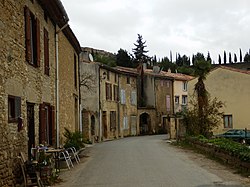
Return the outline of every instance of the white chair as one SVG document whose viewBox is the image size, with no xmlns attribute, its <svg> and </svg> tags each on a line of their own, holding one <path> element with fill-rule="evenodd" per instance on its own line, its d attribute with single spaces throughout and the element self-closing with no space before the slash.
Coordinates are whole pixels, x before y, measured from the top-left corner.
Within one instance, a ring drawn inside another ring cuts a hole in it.
<svg viewBox="0 0 250 187">
<path fill-rule="evenodd" d="M 59 153 L 59 159 L 61 160 L 65 160 L 68 168 L 69 170 L 71 167 L 75 167 L 74 166 L 72 162 L 71 157 L 68 152 L 69 151 L 65 150 L 64 151 Z"/>
<path fill-rule="evenodd" d="M 71 147 L 66 150 L 68 151 L 70 155 L 74 156 L 74 158 L 78 164 L 80 163 L 80 159 L 78 154 L 75 148 L 76 147 Z"/>
</svg>

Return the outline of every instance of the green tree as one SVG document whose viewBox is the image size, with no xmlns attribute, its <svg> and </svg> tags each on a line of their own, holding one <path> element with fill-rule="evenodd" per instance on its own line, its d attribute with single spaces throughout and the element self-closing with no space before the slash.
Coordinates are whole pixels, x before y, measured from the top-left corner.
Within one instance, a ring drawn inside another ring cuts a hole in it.
<svg viewBox="0 0 250 187">
<path fill-rule="evenodd" d="M 232 63 L 231 51 L 230 53 L 229 51 L 229 63 Z"/>
<path fill-rule="evenodd" d="M 244 57 L 244 62 L 250 62 L 250 54 L 248 53 L 246 53 Z"/>
<path fill-rule="evenodd" d="M 235 53 L 234 54 L 234 62 L 237 63 L 237 57 Z"/>
<path fill-rule="evenodd" d="M 129 67 L 133 67 L 132 59 L 131 57 L 126 50 L 123 49 L 119 49 L 118 53 L 116 55 L 116 63 L 118 66 Z"/>
<path fill-rule="evenodd" d="M 221 57 L 219 53 L 218 62 L 220 65 L 221 63 Z"/>
<path fill-rule="evenodd" d="M 144 44 L 146 44 L 146 41 L 143 41 L 143 37 L 139 34 L 138 33 L 138 38 L 136 42 L 135 44 L 134 42 L 135 48 L 131 50 L 133 51 L 135 57 L 134 61 L 137 66 L 140 63 L 147 63 L 150 58 L 145 54 L 149 51 L 145 50 L 145 48 L 148 47 Z"/>
<path fill-rule="evenodd" d="M 203 54 L 199 52 L 197 54 L 193 56 L 193 65 L 198 61 L 205 61 L 205 58 Z"/>
<path fill-rule="evenodd" d="M 211 65 L 212 60 L 210 56 L 210 53 L 208 52 L 207 56 L 207 60 Z"/>
<path fill-rule="evenodd" d="M 196 61 L 194 65 L 194 75 L 199 78 L 198 79 L 197 83 L 195 84 L 194 91 L 194 100 L 190 103 L 194 106 L 189 108 L 192 108 L 188 110 L 185 116 L 186 121 L 188 130 L 189 133 L 193 135 L 198 135 L 200 134 L 206 136 L 204 137 L 208 137 L 211 135 L 211 131 L 217 124 L 218 126 L 218 122 L 221 118 L 221 112 L 218 110 L 223 107 L 223 103 L 219 101 L 215 98 L 215 99 L 211 101 L 209 97 L 209 93 L 207 91 L 205 86 L 204 81 L 211 68 L 211 64 L 208 61 L 202 60 L 199 61 Z"/>
<path fill-rule="evenodd" d="M 240 62 L 242 62 L 242 52 L 240 47 Z"/>
<path fill-rule="evenodd" d="M 225 65 L 227 61 L 226 56 L 226 51 L 224 51 L 224 63 Z"/>
</svg>

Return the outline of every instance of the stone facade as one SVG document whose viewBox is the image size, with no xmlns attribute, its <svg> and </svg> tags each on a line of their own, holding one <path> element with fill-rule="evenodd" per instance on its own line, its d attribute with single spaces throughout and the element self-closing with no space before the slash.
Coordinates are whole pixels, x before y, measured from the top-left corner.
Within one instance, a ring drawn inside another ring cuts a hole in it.
<svg viewBox="0 0 250 187">
<path fill-rule="evenodd" d="M 78 73 L 79 51 L 73 47 L 68 38 L 66 37 L 64 32 L 60 32 L 59 34 L 59 92 L 59 138 L 60 136 L 59 144 L 63 146 L 65 138 L 62 134 L 65 132 L 64 128 L 68 128 L 71 132 L 80 131 L 79 120 L 79 77 Z"/>
<path fill-rule="evenodd" d="M 139 129 L 137 126 L 137 79 L 137 75 L 133 74 L 126 74 L 122 72 L 119 75 L 119 94 L 120 98 L 119 105 L 119 121 L 120 127 L 118 127 L 119 131 L 118 132 L 121 137 L 125 136 L 134 135 L 138 135 L 139 133 Z"/>
<path fill-rule="evenodd" d="M 39 105 L 42 103 L 47 103 L 55 106 L 55 40 L 54 36 L 55 28 L 49 17 L 47 21 L 44 20 L 44 12 L 40 5 L 35 0 L 33 4 L 31 1 L 21 1 L 3 0 L 0 6 L 1 16 L 0 28 L 1 44 L 2 51 L 0 58 L 1 60 L 0 69 L 0 135 L 1 139 L 0 144 L 0 186 L 11 186 L 16 185 L 17 181 L 15 179 L 17 165 L 16 158 L 20 151 L 22 151 L 26 154 L 28 154 L 28 132 L 30 131 L 27 110 L 27 103 L 32 104 L 33 108 L 34 141 L 35 145 L 39 144 Z M 40 66 L 33 66 L 26 61 L 25 54 L 26 49 L 25 40 L 25 22 L 24 7 L 27 6 L 32 13 L 40 22 L 40 51 Z M 44 38 L 44 29 L 45 27 L 49 34 L 49 44 L 50 52 L 49 56 L 50 62 L 50 76 L 44 74 L 44 52 L 43 48 Z M 10 96 L 14 98 L 20 98 L 20 104 L 19 113 L 20 121 L 14 120 L 10 121 Z M 23 127 L 18 130 L 18 123 L 22 123 Z"/>
<path fill-rule="evenodd" d="M 0 6 L 1 15 L 0 28 L 1 45 L 0 62 L 0 186 L 17 186 L 20 181 L 17 158 L 18 154 L 23 151 L 30 158 L 30 148 L 41 143 L 55 146 L 56 142 L 55 110 L 56 102 L 56 45 L 57 43 L 55 34 L 67 21 L 67 16 L 63 7 L 59 0 L 48 2 L 37 0 L 22 0 L 18 1 L 8 0 L 2 0 Z M 74 130 L 79 127 L 79 117 L 78 113 L 79 103 L 78 68 L 78 54 L 80 51 L 80 46 L 71 29 L 68 26 L 64 31 L 59 34 L 59 51 L 61 55 L 59 62 L 62 66 L 60 77 L 61 81 L 65 86 L 61 86 L 60 91 L 68 94 L 62 95 L 67 103 L 60 109 L 66 114 L 67 121 L 63 116 L 61 121 L 66 121 Z M 66 107 L 71 111 L 75 108 L 74 112 L 68 113 Z M 64 66 L 65 62 L 68 65 Z"/>
</svg>

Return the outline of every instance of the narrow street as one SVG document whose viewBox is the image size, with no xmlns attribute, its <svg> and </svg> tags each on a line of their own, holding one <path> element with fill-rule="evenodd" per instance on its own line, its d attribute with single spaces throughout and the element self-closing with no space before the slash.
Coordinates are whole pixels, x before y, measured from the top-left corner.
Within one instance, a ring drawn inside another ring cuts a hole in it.
<svg viewBox="0 0 250 187">
<path fill-rule="evenodd" d="M 87 154 L 89 158 L 83 158 L 80 165 L 76 165 L 72 170 L 62 171 L 59 177 L 63 179 L 63 183 L 55 185 L 59 187 L 75 187 L 86 186 L 93 187 L 97 186 L 114 187 L 188 187 L 201 187 L 224 186 L 229 186 L 233 187 L 242 186 L 247 186 L 248 179 L 232 173 L 232 171 L 213 161 L 207 159 L 202 155 L 201 155 L 180 149 L 166 143 L 166 135 L 153 136 L 131 137 L 118 140 L 110 141 L 97 144 L 90 148 Z"/>
</svg>

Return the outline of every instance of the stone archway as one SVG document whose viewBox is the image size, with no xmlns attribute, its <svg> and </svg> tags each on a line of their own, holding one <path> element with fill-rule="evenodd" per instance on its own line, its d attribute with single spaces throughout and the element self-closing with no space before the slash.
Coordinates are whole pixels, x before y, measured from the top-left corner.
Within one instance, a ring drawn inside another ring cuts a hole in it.
<svg viewBox="0 0 250 187">
<path fill-rule="evenodd" d="M 151 122 L 150 115 L 147 113 L 142 113 L 140 116 L 140 120 L 139 124 L 140 128 L 140 135 L 145 135 L 150 134 L 151 130 Z"/>
</svg>

